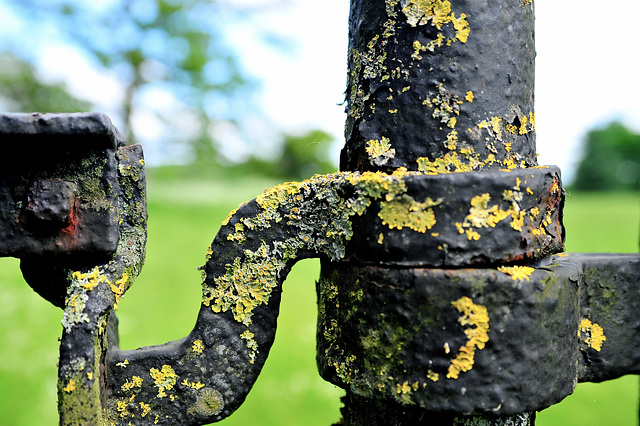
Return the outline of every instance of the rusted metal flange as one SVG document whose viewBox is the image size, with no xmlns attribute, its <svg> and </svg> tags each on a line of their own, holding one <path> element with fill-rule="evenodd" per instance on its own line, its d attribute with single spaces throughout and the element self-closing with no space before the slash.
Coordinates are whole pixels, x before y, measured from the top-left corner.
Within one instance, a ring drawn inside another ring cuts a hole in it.
<svg viewBox="0 0 640 426">
<path fill-rule="evenodd" d="M 460 415 L 476 414 L 507 415 L 538 410 L 558 402 L 571 393 L 577 384 L 580 264 L 555 257 L 552 263 L 543 268 L 513 267 L 474 269 L 404 269 L 324 262 L 319 283 L 318 364 L 322 377 L 359 397 L 420 408 L 427 411 L 456 413 Z"/>
<path fill-rule="evenodd" d="M 362 263 L 401 266 L 419 266 L 442 267 L 482 265 L 529 261 L 563 251 L 564 229 L 562 222 L 564 198 L 559 168 L 553 166 L 537 168 L 441 174 L 433 175 L 426 174 L 408 175 L 403 181 L 407 190 L 390 198 L 382 199 L 353 220 L 354 233 L 347 246 L 346 260 Z"/>
</svg>

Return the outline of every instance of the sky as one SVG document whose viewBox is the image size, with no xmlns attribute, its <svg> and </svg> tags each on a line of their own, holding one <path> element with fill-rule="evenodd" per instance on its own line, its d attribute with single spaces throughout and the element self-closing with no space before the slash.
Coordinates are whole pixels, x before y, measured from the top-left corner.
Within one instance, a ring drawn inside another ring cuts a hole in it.
<svg viewBox="0 0 640 426">
<path fill-rule="evenodd" d="M 555 164 L 562 168 L 565 182 L 569 182 L 581 155 L 579 144 L 589 129 L 617 119 L 640 133 L 640 84 L 638 78 L 638 44 L 640 37 L 634 19 L 640 16 L 640 0 L 536 0 L 536 84 L 535 97 L 537 145 L 540 164 Z M 321 2 L 305 0 L 221 0 L 238 7 L 268 5 L 265 12 L 246 22 L 230 22 L 227 26 L 227 38 L 233 41 L 245 70 L 260 81 L 260 89 L 256 97 L 258 105 L 273 123 L 289 133 L 319 128 L 331 133 L 338 141 L 333 152 L 336 159 L 342 143 L 345 117 L 343 102 L 346 79 L 348 0 L 325 0 Z M 95 98 L 107 113 L 118 103 L 117 82 L 108 74 L 97 72 L 81 55 L 63 45 L 50 43 L 46 49 L 40 46 L 39 63 L 50 78 L 65 78 L 76 93 Z M 10 19 L 0 0 L 0 39 L 20 29 L 20 21 Z M 261 42 L 257 35 L 265 30 L 289 40 L 287 51 L 275 49 Z M 140 126 L 149 130 L 149 140 L 153 140 L 154 124 L 139 116 Z M 146 156 L 155 151 L 150 141 Z M 155 162 L 152 154 L 149 164 Z"/>
</svg>

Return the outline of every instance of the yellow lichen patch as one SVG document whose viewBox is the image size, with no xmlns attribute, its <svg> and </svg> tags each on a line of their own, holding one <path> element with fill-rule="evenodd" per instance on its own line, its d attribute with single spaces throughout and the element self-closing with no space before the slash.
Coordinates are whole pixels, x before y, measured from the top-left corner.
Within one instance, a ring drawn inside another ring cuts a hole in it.
<svg viewBox="0 0 640 426">
<path fill-rule="evenodd" d="M 265 191 L 256 197 L 256 201 L 260 207 L 266 210 L 276 209 L 286 201 L 288 196 L 296 194 L 300 192 L 300 184 L 297 182 L 287 182 L 269 189 Z"/>
<path fill-rule="evenodd" d="M 425 157 L 417 158 L 418 170 L 422 172 L 436 174 L 442 173 L 463 172 L 468 172 L 473 170 L 477 167 L 481 166 L 482 163 L 478 160 L 478 156 L 466 158 L 466 161 L 463 161 L 457 152 L 449 152 L 444 155 L 444 157 L 439 157 L 432 161 Z"/>
<path fill-rule="evenodd" d="M 171 390 L 176 383 L 178 376 L 170 365 L 164 364 L 160 370 L 154 368 L 150 369 L 150 375 L 154 380 L 155 385 L 158 389 L 158 398 L 167 397 L 166 391 Z"/>
<path fill-rule="evenodd" d="M 151 410 L 151 408 L 149 404 L 142 402 L 139 403 L 139 404 L 141 408 L 141 417 L 146 417 L 144 416 L 148 415 Z"/>
<path fill-rule="evenodd" d="M 433 370 L 428 370 L 427 373 L 427 378 L 433 381 L 433 382 L 437 382 L 439 379 L 439 374 L 432 371 Z"/>
<path fill-rule="evenodd" d="M 456 31 L 456 38 L 463 43 L 467 42 L 470 33 L 470 29 L 467 19 L 466 21 L 466 16 L 463 12 L 458 19 L 455 17 L 455 13 L 451 13 L 451 21 Z"/>
<path fill-rule="evenodd" d="M 221 225 L 224 226 L 226 226 L 229 222 L 231 218 L 235 215 L 238 210 L 243 204 L 242 203 L 239 207 L 231 211 L 223 221 Z"/>
<path fill-rule="evenodd" d="M 113 283 L 109 283 L 111 289 L 115 296 L 114 307 L 115 310 L 118 310 L 118 305 L 121 298 L 126 290 L 126 284 L 128 283 L 129 279 L 127 272 L 123 272 L 122 276 L 117 280 Z"/>
<path fill-rule="evenodd" d="M 480 239 L 481 237 L 482 236 L 478 233 L 470 229 L 466 229 L 465 232 L 469 241 L 473 240 L 476 241 Z"/>
<path fill-rule="evenodd" d="M 249 360 L 252 365 L 255 361 L 255 359 L 257 352 L 257 343 L 254 339 L 254 333 L 247 330 L 240 335 L 240 339 L 246 340 L 246 346 L 250 351 Z"/>
<path fill-rule="evenodd" d="M 127 391 L 131 390 L 135 387 L 141 388 L 143 380 L 141 377 L 137 376 L 132 376 L 131 380 L 127 380 L 121 387 L 122 391 Z"/>
<path fill-rule="evenodd" d="M 474 95 L 472 91 L 467 91 L 466 94 L 465 98 L 468 102 L 472 103 L 474 99 Z"/>
<path fill-rule="evenodd" d="M 390 229 L 398 229 L 409 228 L 417 232 L 424 233 L 435 225 L 436 221 L 434 212 L 432 207 L 436 206 L 442 202 L 442 199 L 434 200 L 428 198 L 422 203 L 418 202 L 408 195 L 404 194 L 401 196 L 395 197 L 388 201 L 384 201 L 380 203 L 380 211 L 378 215 L 381 218 L 384 225 L 388 225 Z"/>
<path fill-rule="evenodd" d="M 85 273 L 81 273 L 80 271 L 76 271 L 72 273 L 72 279 L 79 281 L 81 286 L 82 287 L 88 290 L 93 290 L 94 287 L 99 284 L 107 281 L 107 277 L 100 273 L 99 267 L 94 267 L 92 271 Z"/>
<path fill-rule="evenodd" d="M 191 350 L 194 354 L 198 354 L 198 355 L 202 353 L 204 349 L 204 344 L 202 340 L 200 339 L 198 339 L 194 341 L 192 345 Z"/>
<path fill-rule="evenodd" d="M 406 17 L 409 24 L 413 27 L 430 23 L 440 31 L 445 24 L 451 23 L 456 31 L 455 38 L 446 40 L 448 45 L 457 40 L 463 43 L 467 42 L 470 31 L 468 22 L 464 13 L 457 18 L 451 10 L 451 3 L 446 0 L 404 0 L 402 10 Z"/>
<path fill-rule="evenodd" d="M 471 328 L 465 328 L 464 332 L 468 339 L 465 345 L 460 348 L 458 353 L 449 366 L 446 378 L 458 379 L 460 373 L 471 370 L 474 364 L 475 349 L 482 350 L 489 339 L 489 316 L 486 307 L 479 305 L 473 303 L 472 299 L 466 296 L 452 302 L 452 306 L 463 315 L 457 320 L 462 326 L 469 325 L 474 326 Z"/>
<path fill-rule="evenodd" d="M 535 270 L 534 268 L 525 266 L 503 266 L 496 268 L 500 271 L 511 276 L 513 280 L 523 281 L 524 280 L 529 281 L 529 278 Z"/>
<path fill-rule="evenodd" d="M 502 118 L 499 116 L 494 116 L 489 120 L 485 120 L 479 123 L 478 126 L 479 129 L 490 129 L 496 137 L 498 139 L 502 139 Z"/>
<path fill-rule="evenodd" d="M 487 207 L 490 200 L 490 196 L 487 192 L 478 196 L 473 197 L 470 202 L 471 207 L 463 225 L 469 224 L 474 227 L 478 228 L 485 227 L 495 227 L 495 225 L 509 216 L 509 213 L 499 208 L 497 204 L 491 207 Z"/>
<path fill-rule="evenodd" d="M 76 387 L 74 379 L 70 379 L 68 383 L 62 390 L 65 392 L 70 393 L 75 390 L 76 390 Z"/>
<path fill-rule="evenodd" d="M 388 160 L 395 157 L 396 151 L 391 147 L 389 138 L 383 137 L 379 140 L 369 140 L 365 149 L 369 157 L 371 164 L 380 166 L 386 164 Z"/>
<path fill-rule="evenodd" d="M 234 225 L 235 232 L 231 233 L 227 236 L 227 239 L 231 241 L 235 241 L 239 243 L 241 243 L 245 241 L 246 237 L 244 233 L 244 224 L 239 222 Z"/>
<path fill-rule="evenodd" d="M 205 385 L 199 382 L 193 382 L 186 379 L 184 379 L 181 383 L 182 385 L 193 389 L 198 390 L 204 387 Z"/>
<path fill-rule="evenodd" d="M 226 311 L 231 309 L 236 320 L 247 325 L 251 323 L 252 312 L 255 307 L 267 302 L 272 289 L 278 285 L 277 277 L 279 272 L 284 266 L 284 261 L 272 255 L 271 251 L 264 242 L 255 252 L 245 251 L 246 259 L 243 263 L 239 258 L 234 259 L 233 264 L 229 265 L 226 274 L 216 278 L 214 282 L 215 286 L 211 289 L 209 298 L 211 307 L 214 312 Z"/>
<path fill-rule="evenodd" d="M 606 342 L 606 337 L 604 334 L 603 329 L 599 324 L 593 323 L 587 318 L 581 320 L 579 328 L 578 335 L 583 342 L 589 347 L 597 351 L 600 351 L 605 340 Z"/>
<path fill-rule="evenodd" d="M 117 404 L 116 409 L 120 414 L 120 417 L 126 417 L 130 415 L 128 411 L 129 401 L 125 400 L 117 400 L 116 403 Z"/>
<path fill-rule="evenodd" d="M 447 140 L 445 143 L 445 147 L 453 152 L 456 148 L 456 144 L 458 140 L 458 135 L 457 131 L 453 130 L 447 135 Z"/>
</svg>

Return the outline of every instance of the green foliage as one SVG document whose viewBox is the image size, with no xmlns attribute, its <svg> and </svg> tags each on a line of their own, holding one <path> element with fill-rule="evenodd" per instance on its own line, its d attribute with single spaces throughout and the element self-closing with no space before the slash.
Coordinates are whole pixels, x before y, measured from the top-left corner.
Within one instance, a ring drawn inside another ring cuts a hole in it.
<svg viewBox="0 0 640 426">
<path fill-rule="evenodd" d="M 637 190 L 640 177 L 640 135 L 633 133 L 619 122 L 613 122 L 604 128 L 591 130 L 586 136 L 584 156 L 579 165 L 571 188 L 579 190 L 599 191 L 620 190 Z"/>
<path fill-rule="evenodd" d="M 338 168 L 330 159 L 331 146 L 334 139 L 331 135 L 321 130 L 313 130 L 301 135 L 283 134 L 283 142 L 281 150 L 276 160 L 269 161 L 254 157 L 250 158 L 246 163 L 237 167 L 251 173 L 291 180 L 304 180 L 316 174 L 325 174 L 335 172 Z"/>
<path fill-rule="evenodd" d="M 0 57 L 0 101 L 1 109 L 8 112 L 75 112 L 87 111 L 90 107 L 89 103 L 78 99 L 70 95 L 62 83 L 44 83 L 39 79 L 36 71 L 31 64 L 10 53 L 2 53 Z"/>
</svg>

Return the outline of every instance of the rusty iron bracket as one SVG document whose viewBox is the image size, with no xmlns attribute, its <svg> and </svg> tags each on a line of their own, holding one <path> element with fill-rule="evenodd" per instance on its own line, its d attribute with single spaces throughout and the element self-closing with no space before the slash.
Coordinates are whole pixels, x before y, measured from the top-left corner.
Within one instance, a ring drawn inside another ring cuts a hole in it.
<svg viewBox="0 0 640 426">
<path fill-rule="evenodd" d="M 0 114 L 0 136 L 9 155 L 0 158 L 0 255 L 20 258 L 22 272 L 28 284 L 45 299 L 64 309 L 59 366 L 59 407 L 61 424 L 104 424 L 102 402 L 106 396 L 106 368 L 107 330 L 115 326 L 115 316 L 110 316 L 118 301 L 138 274 L 144 259 L 147 220 L 143 155 L 140 145 L 125 146 L 125 141 L 106 115 L 97 113 L 65 114 L 35 114 Z"/>
</svg>

